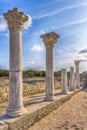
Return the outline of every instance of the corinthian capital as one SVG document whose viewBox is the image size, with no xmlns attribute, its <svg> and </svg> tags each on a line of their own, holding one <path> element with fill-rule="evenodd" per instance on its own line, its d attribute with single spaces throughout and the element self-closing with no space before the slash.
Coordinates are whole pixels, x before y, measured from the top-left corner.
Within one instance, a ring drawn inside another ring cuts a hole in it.
<svg viewBox="0 0 87 130">
<path fill-rule="evenodd" d="M 76 60 L 74 61 L 76 65 L 79 65 L 80 61 L 81 60 Z"/>
<path fill-rule="evenodd" d="M 17 8 L 12 9 L 14 10 L 8 10 L 8 12 L 3 14 L 5 15 L 4 16 L 7 21 L 9 29 L 13 30 L 11 29 L 17 29 L 22 30 L 24 23 L 28 20 L 28 16 L 26 16 L 23 12 L 19 12 Z"/>
<path fill-rule="evenodd" d="M 46 47 L 54 47 L 54 44 L 58 41 L 56 40 L 60 37 L 59 36 L 57 33 L 53 32 L 50 33 L 41 35 L 40 37 L 42 38 L 44 43 L 45 43 Z"/>
</svg>

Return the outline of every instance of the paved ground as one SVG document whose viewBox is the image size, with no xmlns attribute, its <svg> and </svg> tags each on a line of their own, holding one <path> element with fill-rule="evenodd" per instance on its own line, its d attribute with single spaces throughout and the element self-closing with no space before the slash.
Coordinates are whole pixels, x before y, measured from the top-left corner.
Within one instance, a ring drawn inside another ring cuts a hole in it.
<svg viewBox="0 0 87 130">
<path fill-rule="evenodd" d="M 57 109 L 48 115 L 38 122 L 33 125 L 33 126 L 28 129 L 31 130 L 87 130 L 87 91 L 82 91 L 80 92 L 74 96 L 67 102 L 62 105 Z M 24 98 L 24 102 L 26 109 L 30 112 L 34 111 L 39 108 L 45 105 L 46 103 L 47 102 L 43 102 L 44 96 L 44 94 L 38 94 L 40 95 L 36 95 L 27 97 Z M 4 104 L 0 104 L 0 115 L 3 115 L 5 112 L 7 108 L 7 103 L 2 103 Z M 59 98 L 64 95 L 60 95 L 57 91 L 57 98 Z M 33 108 L 32 110 L 32 106 L 33 104 Z"/>
<path fill-rule="evenodd" d="M 33 126 L 28 129 L 31 130 L 87 130 L 87 91 L 82 91 L 80 92 L 74 96 L 67 102 L 62 105 L 57 109 L 42 119 L 38 122 L 33 125 Z"/>
<path fill-rule="evenodd" d="M 50 103 L 51 102 L 46 102 L 44 101 L 45 95 L 45 93 L 41 93 L 43 94 L 38 94 L 30 96 L 24 97 L 23 99 L 24 105 L 28 112 L 30 113 L 35 111 L 43 106 L 45 106 L 45 105 Z M 6 113 L 6 108 L 7 110 L 8 103 L 3 103 L 1 104 L 0 105 L 0 116 Z M 61 90 L 55 90 L 55 94 L 57 99 L 61 98 L 62 97 L 67 95 L 62 95 L 61 92 Z"/>
</svg>

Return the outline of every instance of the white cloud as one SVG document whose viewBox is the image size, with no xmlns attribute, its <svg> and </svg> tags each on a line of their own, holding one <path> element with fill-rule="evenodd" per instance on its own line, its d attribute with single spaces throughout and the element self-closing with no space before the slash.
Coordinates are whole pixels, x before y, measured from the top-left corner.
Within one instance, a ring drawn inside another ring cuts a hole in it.
<svg viewBox="0 0 87 130">
<path fill-rule="evenodd" d="M 87 3 L 85 3 L 81 4 L 83 3 L 75 5 L 70 6 L 62 7 L 64 8 L 57 9 L 48 13 L 43 14 L 38 16 L 33 17 L 33 19 L 39 19 L 51 16 L 62 12 L 68 10 L 73 9 L 79 7 L 83 7 L 87 6 Z"/>
<path fill-rule="evenodd" d="M 44 51 L 44 46 L 43 46 L 39 44 L 35 44 L 31 49 L 31 51 Z"/>
<path fill-rule="evenodd" d="M 3 16 L 0 16 L 0 32 L 5 31 L 6 31 L 6 30 L 8 26 L 7 27 L 7 22 Z M 28 20 L 24 25 L 24 29 L 29 29 L 27 28 L 31 27 L 32 23 L 32 18 L 28 15 L 26 15 L 30 18 Z"/>
<path fill-rule="evenodd" d="M 76 20 L 78 21 L 73 21 L 69 23 L 66 23 L 66 24 L 59 27 L 59 28 L 63 28 L 69 26 L 78 24 L 87 22 L 87 17 L 86 19 Z"/>
<path fill-rule="evenodd" d="M 28 16 L 28 20 L 24 25 L 24 29 L 27 29 L 32 26 L 32 20 L 31 16 L 27 15 Z"/>
<path fill-rule="evenodd" d="M 2 16 L 0 16 L 0 32 L 3 31 L 5 31 L 7 28 L 7 23 L 4 17 Z"/>
<path fill-rule="evenodd" d="M 86 48 L 84 49 L 83 49 L 76 55 L 75 60 L 86 61 L 87 61 L 87 48 Z"/>
</svg>

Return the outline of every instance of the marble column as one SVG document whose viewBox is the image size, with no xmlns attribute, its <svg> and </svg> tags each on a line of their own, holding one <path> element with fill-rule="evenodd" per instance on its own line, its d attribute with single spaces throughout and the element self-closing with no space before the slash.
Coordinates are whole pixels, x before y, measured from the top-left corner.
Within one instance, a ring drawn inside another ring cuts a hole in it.
<svg viewBox="0 0 87 130">
<path fill-rule="evenodd" d="M 67 73 L 66 69 L 62 69 L 61 72 L 61 82 L 62 92 L 63 94 L 67 94 Z"/>
<path fill-rule="evenodd" d="M 53 32 L 39 36 L 43 39 L 44 44 L 45 42 L 46 50 L 46 93 L 45 100 L 48 101 L 52 101 L 54 98 L 54 66 L 53 51 L 54 45 L 57 41 L 57 40 L 59 37 L 59 35 L 54 32 Z"/>
<path fill-rule="evenodd" d="M 10 10 L 6 13 L 4 13 L 4 16 L 7 21 L 10 35 L 10 55 L 9 72 L 9 105 L 7 111 L 7 115 L 11 117 L 17 117 L 22 115 L 26 113 L 26 111 L 23 106 L 23 103 L 22 88 L 23 90 L 22 85 L 22 31 L 24 23 L 28 20 L 28 18 L 23 12 L 19 12 L 17 8 L 12 9 L 14 10 Z"/>
<path fill-rule="evenodd" d="M 75 88 L 78 89 L 80 88 L 80 80 L 79 69 L 79 65 L 80 61 L 75 61 L 76 74 L 75 79 L 76 77 L 75 82 Z"/>
<path fill-rule="evenodd" d="M 70 67 L 70 91 L 74 91 L 75 89 L 75 83 L 74 85 L 75 81 L 75 76 L 74 71 L 74 67 Z"/>
</svg>

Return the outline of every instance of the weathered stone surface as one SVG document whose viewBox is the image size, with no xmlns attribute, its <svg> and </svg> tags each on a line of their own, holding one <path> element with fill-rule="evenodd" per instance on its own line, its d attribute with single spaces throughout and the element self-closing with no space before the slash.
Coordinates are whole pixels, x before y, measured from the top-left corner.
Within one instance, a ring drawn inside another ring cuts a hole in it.
<svg viewBox="0 0 87 130">
<path fill-rule="evenodd" d="M 75 61 L 76 74 L 75 85 L 76 85 L 75 88 L 79 89 L 80 87 L 80 80 L 79 69 L 79 65 L 80 61 Z"/>
<path fill-rule="evenodd" d="M 11 72 L 17 71 L 21 71 L 22 69 L 22 44 L 21 46 L 22 42 L 22 32 L 16 29 L 17 30 L 10 30 L 10 67 L 9 65 L 10 69 Z"/>
<path fill-rule="evenodd" d="M 35 110 L 35 111 L 27 113 L 27 114 L 17 118 L 6 120 L 4 120 L 4 121 L 8 127 L 9 128 L 4 130 L 27 130 L 31 125 L 32 125 L 40 119 L 51 112 L 52 111 L 54 110 L 67 101 L 74 95 L 80 91 L 82 90 L 80 89 L 78 90 L 77 90 L 73 92 L 71 92 L 66 95 L 62 95 L 62 97 L 57 99 L 57 98 L 52 102 L 44 102 L 46 103 L 45 105 L 40 107 L 40 108 Z M 0 128 L 0 130 L 3 130 L 5 129 L 1 129 L 1 125 Z"/>
<path fill-rule="evenodd" d="M 70 67 L 70 90 L 73 91 L 75 90 L 75 76 L 74 71 L 74 67 Z"/>
<path fill-rule="evenodd" d="M 0 121 L 0 130 L 8 130 L 8 126 L 4 121 Z"/>
<path fill-rule="evenodd" d="M 62 69 L 61 72 L 61 81 L 62 93 L 67 94 L 67 73 L 66 69 Z"/>
<path fill-rule="evenodd" d="M 45 43 L 46 47 L 52 48 L 51 47 L 53 48 L 55 43 L 56 43 L 58 38 L 59 38 L 59 35 L 55 32 L 51 32 L 51 33 L 41 35 L 40 37 L 42 38 L 44 43 Z"/>
<path fill-rule="evenodd" d="M 14 10 L 8 10 L 8 12 L 3 14 L 5 15 L 4 16 L 8 23 L 8 26 L 10 30 L 12 30 L 17 29 L 22 30 L 24 23 L 28 20 L 28 16 L 24 15 L 24 13 L 23 12 L 19 12 L 17 8 L 12 9 Z"/>
<path fill-rule="evenodd" d="M 19 116 L 25 113 L 25 111 L 23 107 L 22 90 L 22 29 L 24 24 L 28 19 L 28 18 L 23 12 L 19 12 L 17 8 L 15 8 L 11 11 L 9 10 L 8 12 L 4 14 L 4 16 L 7 21 L 10 33 L 10 69 L 9 67 L 10 72 L 9 81 L 10 79 L 9 88 L 9 106 L 7 111 L 7 115 L 13 117 Z"/>
<path fill-rule="evenodd" d="M 54 69 L 53 54 L 53 48 L 55 43 L 56 43 L 59 36 L 59 35 L 54 32 L 46 34 L 40 36 L 43 40 L 43 41 L 46 46 L 46 95 L 45 100 L 50 100 L 48 101 L 54 100 Z"/>
<path fill-rule="evenodd" d="M 22 97 L 23 99 L 22 94 L 22 72 L 10 72 L 9 75 L 9 88 L 10 86 L 9 91 L 9 107 L 11 108 L 15 108 L 13 107 L 18 108 L 23 107 L 23 104 L 22 99 L 23 101 Z"/>
</svg>

